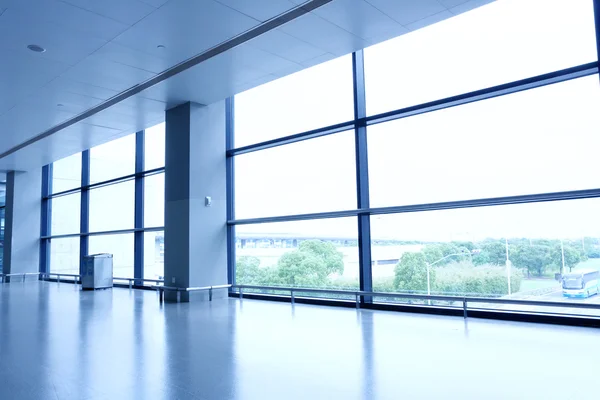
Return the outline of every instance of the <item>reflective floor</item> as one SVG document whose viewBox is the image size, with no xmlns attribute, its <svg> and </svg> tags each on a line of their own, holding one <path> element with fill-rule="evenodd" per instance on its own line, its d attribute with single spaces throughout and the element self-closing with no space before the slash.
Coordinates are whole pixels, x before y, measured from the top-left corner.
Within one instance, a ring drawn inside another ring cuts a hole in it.
<svg viewBox="0 0 600 400">
<path fill-rule="evenodd" d="M 595 398 L 595 388 L 600 382 L 600 330 L 490 321 L 452 317 L 423 316 L 390 312 L 346 309 L 245 300 L 222 299 L 211 303 L 167 304 L 161 307 L 154 292 L 119 289 L 82 293 L 69 284 L 31 282 L 0 285 L 0 399 L 451 399 L 568 399 Z"/>
</svg>

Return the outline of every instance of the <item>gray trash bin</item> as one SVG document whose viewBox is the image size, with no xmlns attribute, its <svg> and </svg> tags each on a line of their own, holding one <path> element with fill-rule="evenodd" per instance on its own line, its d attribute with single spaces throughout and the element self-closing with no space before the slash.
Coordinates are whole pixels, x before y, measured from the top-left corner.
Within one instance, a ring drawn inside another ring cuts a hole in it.
<svg viewBox="0 0 600 400">
<path fill-rule="evenodd" d="M 82 290 L 91 290 L 103 288 L 113 288 L 113 254 L 102 253 L 100 254 L 89 255 L 84 257 L 84 265 L 82 277 Z"/>
</svg>

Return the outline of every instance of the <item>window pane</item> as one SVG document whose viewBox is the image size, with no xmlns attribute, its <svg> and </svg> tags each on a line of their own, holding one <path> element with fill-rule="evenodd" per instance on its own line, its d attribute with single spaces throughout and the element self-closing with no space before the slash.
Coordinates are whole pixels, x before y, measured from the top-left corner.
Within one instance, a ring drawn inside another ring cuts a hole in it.
<svg viewBox="0 0 600 400">
<path fill-rule="evenodd" d="M 236 95 L 235 100 L 235 146 L 239 147 L 351 120 L 353 116 L 352 62 L 349 55 L 307 69 Z"/>
<path fill-rule="evenodd" d="M 54 273 L 79 274 L 80 242 L 80 237 L 70 237 L 68 238 L 58 238 L 50 239 L 50 272 Z"/>
<path fill-rule="evenodd" d="M 2 273 L 3 269 L 3 257 L 4 241 L 5 219 L 5 208 L 0 208 L 0 273 Z"/>
<path fill-rule="evenodd" d="M 92 189 L 89 193 L 89 228 L 90 232 L 94 232 L 125 229 L 131 229 L 134 227 L 135 187 L 135 183 L 132 179 L 124 182 Z"/>
<path fill-rule="evenodd" d="M 245 218 L 332 211 L 337 210 L 352 209 L 356 207 L 356 181 L 354 143 L 354 132 L 344 132 L 337 134 L 246 154 L 235 157 L 236 219 Z"/>
<path fill-rule="evenodd" d="M 118 234 L 116 235 L 101 235 L 89 237 L 89 254 L 108 253 L 113 254 L 113 276 L 123 278 L 134 278 L 134 234 Z"/>
<path fill-rule="evenodd" d="M 163 279 L 164 275 L 164 232 L 144 232 L 144 279 Z"/>
<path fill-rule="evenodd" d="M 164 173 L 148 176 L 144 180 L 144 227 L 160 227 L 164 225 L 165 203 L 165 188 Z"/>
<path fill-rule="evenodd" d="M 524 299 L 548 301 L 591 301 L 587 299 L 567 298 L 564 295 L 596 295 L 598 280 L 585 287 L 575 287 L 570 291 L 563 290 L 556 274 L 600 269 L 600 213 L 600 199 L 549 202 L 374 216 L 371 216 L 373 273 L 374 290 L 379 291 L 427 293 L 427 263 L 430 267 L 429 291 L 433 294 L 468 296 L 503 297 L 510 295 L 510 299 Z M 525 311 L 589 314 L 588 310 L 533 306 L 497 305 L 480 303 L 476 307 Z M 507 266 L 507 248 L 510 265 L 510 293 L 509 288 L 509 270 Z M 600 310 L 592 310 L 597 316 Z"/>
<path fill-rule="evenodd" d="M 596 75 L 514 94 L 375 125 L 368 128 L 369 162 L 369 178 L 372 207 L 401 205 L 539 193 L 596 188 L 600 187 L 600 178 L 593 165 L 600 142 L 598 134 L 600 97 Z"/>
<path fill-rule="evenodd" d="M 95 147 L 90 150 L 90 183 L 96 183 L 128 175 L 135 173 L 135 133 L 127 136 L 111 141 L 99 146 Z"/>
<path fill-rule="evenodd" d="M 76 188 L 81 186 L 81 177 L 82 167 L 81 152 L 54 162 L 52 168 L 52 193 L 57 193 L 71 189 Z"/>
<path fill-rule="evenodd" d="M 144 140 L 145 148 L 144 160 L 145 164 L 144 169 L 148 170 L 165 166 L 165 123 L 162 123 L 145 130 L 145 136 Z"/>
<path fill-rule="evenodd" d="M 81 196 L 80 192 L 68 195 L 56 197 L 51 199 L 51 235 L 58 235 L 76 233 L 80 233 L 80 218 Z"/>
<path fill-rule="evenodd" d="M 582 64 L 597 61 L 595 38 L 593 4 L 591 0 L 560 1 L 556 0 L 497 0 L 473 10 L 371 47 L 365 50 L 367 109 L 369 115 L 375 114 L 488 87 Z"/>
<path fill-rule="evenodd" d="M 356 218 L 342 218 L 338 219 L 329 219 L 236 226 L 236 284 L 249 284 L 325 288 L 343 288 L 354 289 L 358 288 L 358 252 L 357 223 Z"/>
</svg>

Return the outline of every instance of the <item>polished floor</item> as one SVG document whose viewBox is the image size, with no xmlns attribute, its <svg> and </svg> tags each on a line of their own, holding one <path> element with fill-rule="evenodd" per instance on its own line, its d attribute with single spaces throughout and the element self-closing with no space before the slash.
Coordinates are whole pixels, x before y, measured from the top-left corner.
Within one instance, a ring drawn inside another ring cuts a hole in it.
<svg viewBox="0 0 600 400">
<path fill-rule="evenodd" d="M 570 399 L 595 398 L 600 378 L 600 329 L 562 327 L 447 317 L 423 316 L 390 312 L 346 309 L 245 300 L 222 299 L 211 303 L 173 304 L 159 305 L 155 292 L 121 289 L 82 293 L 72 285 L 41 282 L 0 284 L 0 399 L 381 399 Z"/>
</svg>

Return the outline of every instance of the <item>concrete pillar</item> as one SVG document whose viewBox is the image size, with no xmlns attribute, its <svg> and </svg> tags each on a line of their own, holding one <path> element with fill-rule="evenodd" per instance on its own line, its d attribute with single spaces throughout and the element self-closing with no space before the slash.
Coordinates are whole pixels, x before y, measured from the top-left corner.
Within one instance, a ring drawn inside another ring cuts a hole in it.
<svg viewBox="0 0 600 400">
<path fill-rule="evenodd" d="M 166 111 L 165 208 L 165 285 L 185 288 L 227 284 L 226 179 L 225 100 L 211 105 L 205 106 L 193 103 L 186 103 Z M 208 299 L 208 292 L 190 294 L 181 293 L 181 301 Z M 174 301 L 177 295 L 173 292 L 166 292 L 165 300 Z M 227 295 L 226 291 L 218 290 L 213 295 Z M 207 206 L 207 197 L 211 198 L 211 204 Z"/>
<path fill-rule="evenodd" d="M 15 273 L 38 272 L 39 268 L 41 219 L 41 191 L 42 173 L 41 168 L 30 172 L 11 172 L 7 173 L 6 192 L 5 225 L 4 258 L 3 273 L 8 274 Z"/>
</svg>

